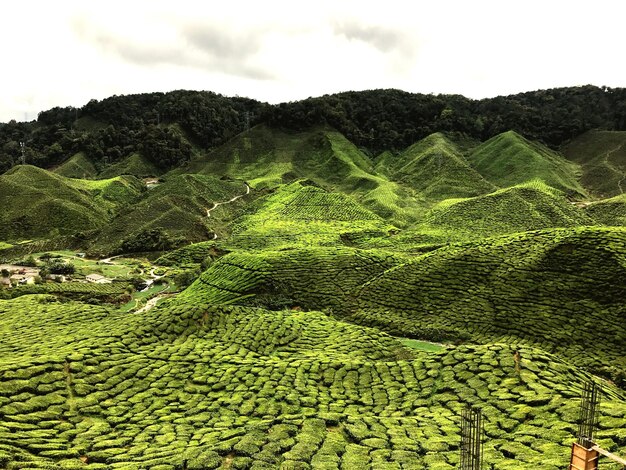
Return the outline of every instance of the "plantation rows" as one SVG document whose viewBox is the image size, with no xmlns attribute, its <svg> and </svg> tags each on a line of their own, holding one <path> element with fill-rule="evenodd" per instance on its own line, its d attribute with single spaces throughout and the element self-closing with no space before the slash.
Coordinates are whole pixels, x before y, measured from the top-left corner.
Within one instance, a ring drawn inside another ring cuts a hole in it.
<svg viewBox="0 0 626 470">
<path fill-rule="evenodd" d="M 199 264 L 209 256 L 216 255 L 220 252 L 213 241 L 194 243 L 166 253 L 157 259 L 156 264 L 163 266 L 181 266 L 193 264 Z"/>
<path fill-rule="evenodd" d="M 520 373 L 516 372 L 513 347 L 497 344 L 451 348 L 435 354 L 408 351 L 390 337 L 378 331 L 339 322 L 319 312 L 271 311 L 238 307 L 205 307 L 182 304 L 161 306 L 142 316 L 117 315 L 103 308 L 58 303 L 44 297 L 25 297 L 0 303 L 2 328 L 15 324 L 13 346 L 2 344 L 0 359 L 0 461 L 6 468 L 151 468 L 160 469 L 193 468 L 322 468 L 335 469 L 372 468 L 453 469 L 458 464 L 460 412 L 467 403 L 481 407 L 486 418 L 486 460 L 497 469 L 563 468 L 575 433 L 580 385 L 586 376 L 553 356 L 530 348 L 521 348 Z M 626 401 L 615 388 L 605 385 L 598 439 L 609 450 L 626 449 Z M 28 321 L 20 320 L 15 310 L 31 307 Z M 39 322 L 41 329 L 26 328 Z"/>
<path fill-rule="evenodd" d="M 36 285 L 30 285 L 18 286 L 9 290 L 0 290 L 0 299 L 7 298 L 15 298 L 26 295 L 39 294 L 49 294 L 57 296 L 61 298 L 80 299 L 94 299 L 107 300 L 123 294 L 127 291 L 129 285 L 122 283 L 100 284 L 84 283 L 69 282 L 65 283 L 48 283 Z"/>
<path fill-rule="evenodd" d="M 187 301 L 198 300 L 209 303 L 240 303 L 245 302 L 267 307 L 299 307 L 307 309 L 317 309 L 329 307 L 341 307 L 347 300 L 347 296 L 359 286 L 400 262 L 397 257 L 384 252 L 356 250 L 351 248 L 332 247 L 324 248 L 316 248 L 256 253 L 234 252 L 219 259 L 189 288 L 178 297 Z"/>
<path fill-rule="evenodd" d="M 478 197 L 460 200 L 431 211 L 425 217 L 425 227 L 434 227 L 461 234 L 466 238 L 474 239 L 482 237 L 554 227 L 572 227 L 591 224 L 591 219 L 567 200 L 563 194 L 552 194 L 549 187 L 536 183 L 516 186 Z"/>
<path fill-rule="evenodd" d="M 338 193 L 330 193 L 316 187 L 303 185 L 307 182 L 302 181 L 282 186 L 272 194 L 257 200 L 247 214 L 236 220 L 232 227 L 232 235 L 223 246 L 230 249 L 277 249 L 313 246 L 330 246 L 342 244 L 341 235 L 345 233 L 357 233 L 361 232 L 374 234 L 379 237 L 385 235 L 394 228 L 373 213 L 365 209 L 349 197 Z"/>
<path fill-rule="evenodd" d="M 626 238 L 622 229 L 577 229 L 576 231 L 558 230 L 523 234 L 437 250 L 389 271 L 365 285 L 357 292 L 359 308 L 349 313 L 352 321 L 418 337 L 436 339 L 437 333 L 453 339 L 463 332 L 467 332 L 473 340 L 486 341 L 526 342 L 563 355 L 578 364 L 603 368 L 613 374 L 626 370 L 626 330 L 624 299 L 626 295 Z"/>
</svg>

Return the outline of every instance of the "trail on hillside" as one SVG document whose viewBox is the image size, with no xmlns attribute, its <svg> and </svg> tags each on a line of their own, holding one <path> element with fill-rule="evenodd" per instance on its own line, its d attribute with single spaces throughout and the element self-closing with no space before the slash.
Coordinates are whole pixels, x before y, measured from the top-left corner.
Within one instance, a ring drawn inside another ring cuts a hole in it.
<svg viewBox="0 0 626 470">
<path fill-rule="evenodd" d="M 244 184 L 246 188 L 246 192 L 243 194 L 232 197 L 230 200 L 226 201 L 218 202 L 214 202 L 212 207 L 210 208 L 206 208 L 206 215 L 208 219 L 210 216 L 211 211 L 215 210 L 218 207 L 222 205 L 232 203 L 241 198 L 249 194 L 250 192 L 250 186 L 246 183 L 244 183 Z M 218 238 L 216 233 L 214 233 L 213 236 L 213 240 L 216 240 Z"/>
<path fill-rule="evenodd" d="M 605 156 L 604 161 L 607 167 L 616 173 L 623 175 L 618 181 L 618 188 L 621 194 L 624 194 L 624 190 L 622 184 L 626 179 L 626 171 L 623 170 L 617 167 L 609 161 L 611 155 L 621 149 L 624 145 L 624 142 L 615 148 L 606 152 Z"/>
<path fill-rule="evenodd" d="M 218 202 L 214 202 L 213 208 L 212 206 L 209 210 L 209 208 L 206 209 L 207 217 L 210 217 L 210 212 L 212 211 L 221 205 L 228 204 L 233 202 L 243 197 L 248 194 L 249 194 L 250 190 L 249 184 L 245 183 L 244 183 L 246 187 L 246 192 L 243 194 L 235 196 L 229 200 L 228 201 Z"/>
</svg>

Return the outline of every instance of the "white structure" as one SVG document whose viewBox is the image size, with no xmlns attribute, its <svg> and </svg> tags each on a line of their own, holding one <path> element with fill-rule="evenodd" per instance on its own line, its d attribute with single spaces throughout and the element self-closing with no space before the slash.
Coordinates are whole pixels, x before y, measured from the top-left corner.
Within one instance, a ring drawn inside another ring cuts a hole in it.
<svg viewBox="0 0 626 470">
<path fill-rule="evenodd" d="M 86 278 L 87 282 L 99 284 L 105 284 L 112 283 L 112 280 L 109 279 L 99 274 L 97 274 L 93 273 L 86 276 Z"/>
</svg>

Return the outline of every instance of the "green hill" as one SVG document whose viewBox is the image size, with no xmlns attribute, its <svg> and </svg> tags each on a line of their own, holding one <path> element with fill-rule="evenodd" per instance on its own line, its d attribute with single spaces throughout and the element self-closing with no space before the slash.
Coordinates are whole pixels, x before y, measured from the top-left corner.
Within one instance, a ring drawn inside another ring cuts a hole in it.
<svg viewBox="0 0 626 470">
<path fill-rule="evenodd" d="M 110 165 L 103 169 L 99 176 L 101 178 L 108 178 L 123 175 L 131 175 L 142 178 L 149 177 L 154 177 L 163 174 L 163 171 L 158 169 L 153 163 L 138 153 L 134 153 L 120 161 Z"/>
<path fill-rule="evenodd" d="M 434 202 L 449 198 L 478 196 L 495 190 L 495 186 L 487 181 L 469 165 L 456 146 L 441 133 L 435 133 L 413 145 L 398 155 L 387 153 L 381 156 L 376 165 L 376 169 L 387 175 L 393 180 L 408 186 L 418 192 L 423 198 Z"/>
<path fill-rule="evenodd" d="M 79 152 L 71 157 L 58 167 L 53 170 L 53 172 L 62 176 L 73 178 L 91 179 L 95 177 L 99 172 L 91 160 L 88 159 L 83 152 Z"/>
<path fill-rule="evenodd" d="M 586 192 L 577 179 L 581 173 L 580 166 L 565 159 L 556 153 L 537 143 L 528 140 L 513 131 L 508 131 L 485 142 L 476 148 L 468 157 L 470 164 L 487 180 L 500 187 L 508 187 L 534 180 L 539 180 L 574 197 L 584 196 Z"/>
<path fill-rule="evenodd" d="M 582 184 L 591 191 L 601 197 L 608 197 L 623 194 L 626 190 L 626 131 L 606 131 L 594 130 L 586 133 L 574 139 L 563 147 L 563 154 L 570 160 L 582 166 Z"/>
<path fill-rule="evenodd" d="M 179 300 L 203 302 L 209 304 L 232 304 L 260 306 L 273 309 L 290 308 L 301 308 L 313 310 L 340 306 L 348 301 L 348 297 L 357 287 L 401 262 L 400 258 L 381 251 L 369 251 L 337 246 L 333 247 L 311 247 L 277 251 L 247 252 L 232 252 L 216 260 L 195 283 L 179 296 Z"/>
<path fill-rule="evenodd" d="M 243 200 L 237 200 L 230 204 L 222 204 L 207 217 L 207 209 L 213 208 L 214 204 L 228 201 L 234 197 L 246 194 L 246 186 L 240 182 L 226 181 L 204 175 L 190 175 L 170 176 L 161 184 L 147 191 L 142 199 L 116 217 L 100 231 L 92 245 L 91 250 L 100 253 L 109 253 L 121 249 L 125 241 L 130 247 L 137 238 L 141 238 L 150 232 L 164 234 L 174 245 L 206 240 L 216 233 L 223 234 L 229 217 L 242 204 Z M 152 247 L 146 247 L 146 251 L 151 251 Z"/>
<path fill-rule="evenodd" d="M 501 341 L 510 344 L 522 343 L 534 345 L 548 351 L 557 352 L 577 364 L 591 366 L 598 369 L 626 372 L 626 326 L 623 300 L 626 296 L 626 231 L 621 228 L 572 228 L 529 232 L 485 240 L 465 245 L 451 245 L 431 252 L 390 270 L 374 279 L 354 294 L 358 299 L 359 307 L 348 318 L 359 323 L 380 327 L 397 334 L 429 339 L 466 338 L 481 342 Z"/>
<path fill-rule="evenodd" d="M 0 215 L 0 240 L 14 240 L 70 234 L 80 231 L 92 230 L 102 226 L 110 220 L 119 208 L 136 200 L 143 188 L 142 184 L 133 177 L 120 177 L 107 180 L 93 181 L 67 178 L 33 166 L 17 166 L 0 176 L 0 205 L 4 208 Z"/>
<path fill-rule="evenodd" d="M 591 225 L 593 221 L 585 212 L 570 203 L 560 191 L 551 188 L 539 181 L 518 185 L 473 198 L 448 200 L 444 201 L 432 209 L 425 217 L 424 222 L 416 228 L 428 232 L 440 232 L 448 235 L 447 240 L 477 239 L 476 238 L 555 227 L 573 227 L 583 225 Z"/>
<path fill-rule="evenodd" d="M 245 215 L 235 221 L 232 227 L 232 235 L 226 243 L 227 248 L 266 249 L 291 248 L 299 246 L 325 246 L 342 244 L 344 239 L 375 236 L 384 236 L 395 228 L 373 212 L 365 208 L 349 196 L 336 192 L 330 192 L 310 184 L 309 180 L 302 180 L 281 187 L 271 194 L 258 199 L 252 206 L 248 207 Z"/>
<path fill-rule="evenodd" d="M 612 198 L 594 202 L 586 206 L 585 210 L 590 217 L 597 223 L 609 226 L 626 226 L 626 195 L 620 195 Z"/>
<path fill-rule="evenodd" d="M 302 178 L 308 179 L 330 191 L 339 191 L 353 196 L 369 209 L 399 225 L 406 225 L 417 218 L 416 209 L 419 205 L 414 192 L 376 173 L 370 160 L 342 135 L 328 128 L 322 128 L 298 132 L 289 132 L 262 126 L 258 126 L 238 136 L 205 157 L 193 160 L 186 170 L 176 170 L 177 174 L 184 171 L 206 174 L 219 174 L 247 181 L 250 186 L 257 189 L 270 188 Z"/>
</svg>

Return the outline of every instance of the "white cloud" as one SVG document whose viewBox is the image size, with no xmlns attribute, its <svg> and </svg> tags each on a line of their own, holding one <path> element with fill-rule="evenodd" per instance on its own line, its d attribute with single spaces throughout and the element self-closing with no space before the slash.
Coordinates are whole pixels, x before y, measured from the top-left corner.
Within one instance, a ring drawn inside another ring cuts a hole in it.
<svg viewBox="0 0 626 470">
<path fill-rule="evenodd" d="M 621 59 L 626 41 L 620 32 L 624 8 L 619 0 L 581 1 L 550 1 L 528 0 L 523 2 L 443 0 L 421 1 L 390 0 L 383 2 L 345 0 L 302 2 L 276 0 L 215 2 L 143 0 L 123 1 L 23 0 L 4 4 L 0 27 L 4 63 L 0 96 L 0 120 L 34 118 L 37 112 L 54 106 L 81 105 L 93 98 L 101 99 L 109 95 L 179 89 L 204 89 L 231 95 L 247 96 L 272 102 L 288 101 L 346 90 L 393 87 L 423 93 L 458 93 L 477 98 L 550 87 L 586 84 L 626 86 L 626 63 Z"/>
</svg>

